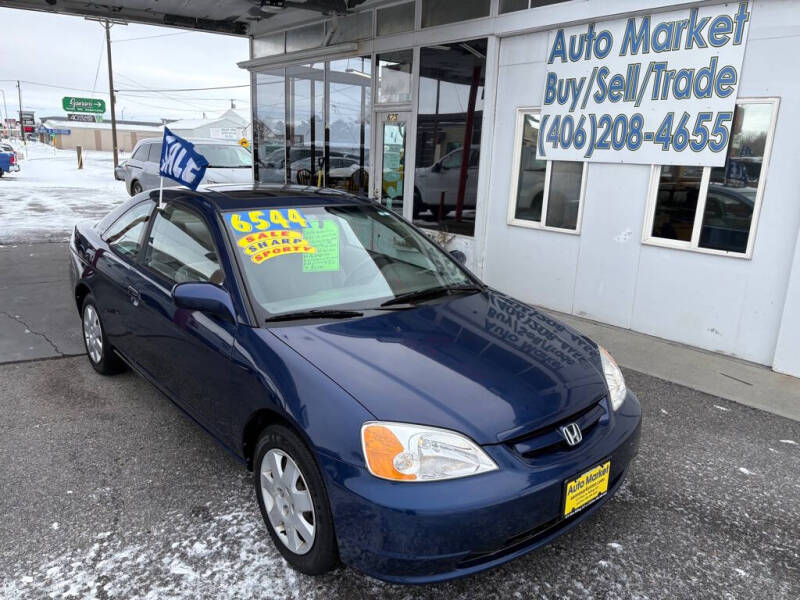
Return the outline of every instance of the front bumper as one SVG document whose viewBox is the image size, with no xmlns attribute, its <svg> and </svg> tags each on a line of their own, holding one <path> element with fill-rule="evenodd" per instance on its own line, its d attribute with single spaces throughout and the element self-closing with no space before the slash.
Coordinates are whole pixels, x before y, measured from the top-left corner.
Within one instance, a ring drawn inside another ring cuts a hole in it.
<svg viewBox="0 0 800 600">
<path fill-rule="evenodd" d="M 375 578 L 400 583 L 427 583 L 455 578 L 490 568 L 534 550 L 575 526 L 604 504 L 623 483 L 630 462 L 638 450 L 641 416 L 638 400 L 631 392 L 604 432 L 571 451 L 526 462 L 503 444 L 483 446 L 500 468 L 496 471 L 476 476 L 446 481 L 415 484 L 389 482 L 372 476 L 365 470 L 326 456 L 320 457 L 325 472 L 341 557 L 346 564 Z M 576 476 L 598 463 L 611 459 L 609 491 L 605 496 L 569 518 L 562 519 L 563 482 Z"/>
</svg>

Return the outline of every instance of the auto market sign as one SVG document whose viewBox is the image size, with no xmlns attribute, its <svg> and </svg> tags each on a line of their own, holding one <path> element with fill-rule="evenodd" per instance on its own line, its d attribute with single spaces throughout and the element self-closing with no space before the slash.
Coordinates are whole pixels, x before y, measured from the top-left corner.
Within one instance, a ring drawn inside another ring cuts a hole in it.
<svg viewBox="0 0 800 600">
<path fill-rule="evenodd" d="M 97 99 L 73 97 L 62 97 L 62 106 L 65 112 L 101 113 L 105 113 L 106 109 L 106 105 L 104 99 Z"/>
<path fill-rule="evenodd" d="M 554 160 L 714 166 L 723 166 L 729 140 L 750 18 L 748 2 L 696 8 L 560 29 L 550 32 L 537 152 L 537 157 Z"/>
</svg>

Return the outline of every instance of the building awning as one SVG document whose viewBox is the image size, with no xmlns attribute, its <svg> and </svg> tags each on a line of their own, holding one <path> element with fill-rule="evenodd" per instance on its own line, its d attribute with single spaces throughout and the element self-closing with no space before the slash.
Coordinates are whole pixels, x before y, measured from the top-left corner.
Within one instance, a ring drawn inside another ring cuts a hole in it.
<svg viewBox="0 0 800 600">
<path fill-rule="evenodd" d="M 348 14 L 366 0 L 227 0 L 223 2 L 215 0 L 115 0 L 0 0 L 0 6 L 18 9 L 35 10 L 67 15 L 99 17 L 131 22 L 238 35 L 251 35 L 253 28 L 278 15 L 286 16 L 290 13 L 297 17 L 313 18 L 323 14 Z"/>
</svg>

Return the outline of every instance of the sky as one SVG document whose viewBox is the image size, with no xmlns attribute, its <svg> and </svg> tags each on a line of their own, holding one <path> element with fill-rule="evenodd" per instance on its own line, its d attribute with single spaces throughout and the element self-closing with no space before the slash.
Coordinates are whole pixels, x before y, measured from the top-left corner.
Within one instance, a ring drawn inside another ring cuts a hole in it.
<svg viewBox="0 0 800 600">
<path fill-rule="evenodd" d="M 248 59 L 248 38 L 195 32 L 172 28 L 131 24 L 113 26 L 111 30 L 114 83 L 117 92 L 116 119 L 154 121 L 165 119 L 193 119 L 217 115 L 229 108 L 233 98 L 237 109 L 249 111 L 249 73 L 237 67 L 236 62 Z M 106 56 L 105 31 L 100 23 L 75 17 L 30 11 L 0 8 L 0 90 L 4 91 L 9 118 L 18 118 L 18 97 L 16 80 L 22 80 L 22 109 L 35 111 L 37 118 L 65 114 L 61 106 L 62 96 L 103 98 L 108 103 L 108 70 Z M 231 86 L 244 85 L 234 89 L 152 93 L 140 90 Z M 107 108 L 105 119 L 111 119 Z"/>
</svg>

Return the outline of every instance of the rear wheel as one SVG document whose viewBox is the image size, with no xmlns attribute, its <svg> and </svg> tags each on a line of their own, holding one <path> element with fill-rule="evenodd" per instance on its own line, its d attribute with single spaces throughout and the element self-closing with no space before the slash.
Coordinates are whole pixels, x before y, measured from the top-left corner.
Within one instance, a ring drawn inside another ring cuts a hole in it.
<svg viewBox="0 0 800 600">
<path fill-rule="evenodd" d="M 331 512 L 323 480 L 314 457 L 299 437 L 287 427 L 273 424 L 265 429 L 256 447 L 254 465 L 254 481 L 258 503 L 271 538 L 277 549 L 294 569 L 309 575 L 318 575 L 333 569 L 338 563 L 338 553 Z"/>
<path fill-rule="evenodd" d="M 84 300 L 82 310 L 82 328 L 85 347 L 91 364 L 96 371 L 104 375 L 110 375 L 123 371 L 125 366 L 121 359 L 116 355 L 107 340 L 100 318 L 97 306 L 93 297 L 89 293 Z"/>
<path fill-rule="evenodd" d="M 135 180 L 131 183 L 131 196 L 135 196 L 143 191 L 143 189 L 139 181 Z"/>
</svg>

